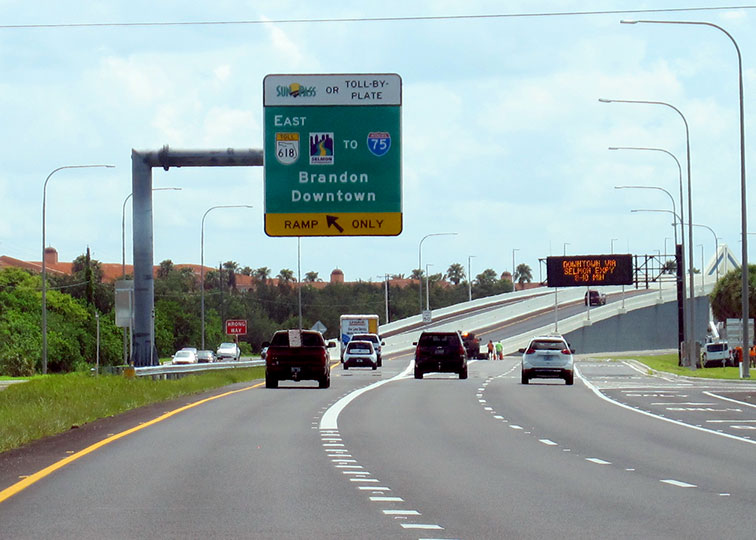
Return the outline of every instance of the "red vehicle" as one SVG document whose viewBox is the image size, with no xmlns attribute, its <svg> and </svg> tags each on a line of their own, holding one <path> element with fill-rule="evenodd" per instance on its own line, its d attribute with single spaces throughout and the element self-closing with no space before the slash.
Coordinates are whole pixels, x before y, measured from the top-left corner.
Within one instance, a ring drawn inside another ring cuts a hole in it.
<svg viewBox="0 0 756 540">
<path fill-rule="evenodd" d="M 270 343 L 266 342 L 262 345 L 268 347 L 265 357 L 266 365 L 266 388 L 277 388 L 280 380 L 317 380 L 320 388 L 328 388 L 330 384 L 330 371 L 328 347 L 336 347 L 334 343 L 326 344 L 320 332 L 300 329 L 276 331 Z"/>
</svg>

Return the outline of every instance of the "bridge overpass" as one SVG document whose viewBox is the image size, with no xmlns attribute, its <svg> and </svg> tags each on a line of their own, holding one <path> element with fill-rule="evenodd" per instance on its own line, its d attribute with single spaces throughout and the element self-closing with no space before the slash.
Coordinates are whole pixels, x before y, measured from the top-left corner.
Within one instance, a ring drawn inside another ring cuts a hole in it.
<svg viewBox="0 0 756 540">
<path fill-rule="evenodd" d="M 413 350 L 412 344 L 423 330 L 448 331 L 474 331 L 481 339 L 481 345 L 490 340 L 503 342 L 505 354 L 510 354 L 525 346 L 531 336 L 556 331 L 564 335 L 579 353 L 615 352 L 635 350 L 677 349 L 677 309 L 675 283 L 666 283 L 660 288 L 639 289 L 615 286 L 599 288 L 607 295 L 607 305 L 587 308 L 584 304 L 585 287 L 558 289 L 545 288 L 513 292 L 463 303 L 433 311 L 431 323 L 423 323 L 420 315 L 383 325 L 380 331 L 386 342 L 387 353 Z M 694 340 L 704 341 L 709 320 L 709 298 L 715 281 L 712 277 L 701 283 L 697 275 Z"/>
</svg>

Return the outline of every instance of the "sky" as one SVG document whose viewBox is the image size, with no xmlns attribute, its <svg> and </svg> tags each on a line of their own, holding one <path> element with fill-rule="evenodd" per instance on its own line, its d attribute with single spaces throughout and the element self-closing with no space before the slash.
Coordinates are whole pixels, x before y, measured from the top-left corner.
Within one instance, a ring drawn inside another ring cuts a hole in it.
<svg viewBox="0 0 756 540">
<path fill-rule="evenodd" d="M 526 262 L 537 279 L 545 279 L 545 256 L 611 253 L 653 254 L 673 251 L 672 215 L 665 212 L 630 212 L 634 209 L 672 210 L 672 200 L 659 189 L 614 189 L 620 185 L 660 186 L 670 192 L 679 213 L 679 172 L 673 157 L 658 151 L 607 150 L 610 146 L 660 148 L 670 152 L 682 165 L 687 220 L 686 134 L 681 117 L 667 106 L 599 102 L 599 98 L 669 103 L 681 111 L 689 126 L 693 223 L 706 225 L 741 259 L 741 216 L 738 69 L 735 47 L 723 32 L 706 26 L 620 23 L 621 19 L 704 21 L 723 26 L 739 44 L 743 60 L 747 175 L 750 179 L 756 155 L 748 136 L 756 118 L 756 9 L 560 15 L 569 12 L 747 6 L 748 2 L 600 0 L 312 2 L 286 1 L 34 1 L 0 0 L 0 140 L 0 254 L 31 261 L 41 260 L 43 182 L 56 167 L 108 163 L 115 168 L 66 169 L 56 172 L 47 183 L 46 244 L 57 248 L 60 261 L 71 261 L 87 250 L 100 262 L 121 262 L 123 207 L 131 191 L 131 149 L 263 149 L 263 79 L 267 74 L 396 73 L 402 78 L 401 134 L 403 231 L 392 237 L 306 237 L 301 239 L 301 275 L 314 270 L 324 281 L 338 267 L 348 280 L 380 281 L 385 274 L 409 276 L 418 265 L 420 242 L 426 235 L 448 231 L 456 235 L 429 237 L 422 244 L 422 263 L 433 275 L 458 262 L 474 276 L 490 268 L 500 274 Z M 212 206 L 245 204 L 254 208 L 217 209 L 206 216 L 204 231 L 204 262 L 209 266 L 232 260 L 242 267 L 298 270 L 297 239 L 268 237 L 264 230 L 264 170 L 260 167 L 154 169 L 153 188 L 181 187 L 153 193 L 154 262 L 200 263 L 202 215 Z M 694 265 L 713 256 L 715 238 L 708 229 L 694 228 Z M 192 23 L 250 21 L 246 24 L 39 26 L 114 23 Z M 131 202 L 125 213 L 126 262 L 131 264 Z M 325 19 L 404 18 L 430 17 L 426 20 L 321 22 Z M 749 204 L 748 228 L 756 233 L 756 204 Z M 756 254 L 754 235 L 749 240 L 750 261 Z"/>
</svg>

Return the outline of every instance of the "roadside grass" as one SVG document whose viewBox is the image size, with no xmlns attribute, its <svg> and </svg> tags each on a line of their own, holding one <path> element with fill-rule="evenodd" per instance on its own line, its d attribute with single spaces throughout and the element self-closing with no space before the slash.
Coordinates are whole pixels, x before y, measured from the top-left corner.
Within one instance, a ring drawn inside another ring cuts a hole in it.
<svg viewBox="0 0 756 540">
<path fill-rule="evenodd" d="M 0 393 L 0 452 L 20 447 L 34 440 L 60 433 L 98 419 L 116 415 L 135 408 L 213 389 L 236 383 L 264 378 L 264 367 L 230 369 L 189 376 L 173 380 L 153 380 L 149 378 L 130 379 L 116 375 L 102 375 L 97 377 L 81 373 L 36 377 L 24 383 L 12 385 Z"/>
<path fill-rule="evenodd" d="M 619 360 L 626 360 L 631 359 L 641 363 L 656 371 L 664 372 L 682 376 L 702 378 L 723 379 L 740 379 L 739 367 L 721 367 L 699 368 L 693 371 L 687 367 L 678 366 L 678 358 L 677 354 L 663 354 L 659 355 L 626 357 L 617 357 L 612 359 Z"/>
</svg>

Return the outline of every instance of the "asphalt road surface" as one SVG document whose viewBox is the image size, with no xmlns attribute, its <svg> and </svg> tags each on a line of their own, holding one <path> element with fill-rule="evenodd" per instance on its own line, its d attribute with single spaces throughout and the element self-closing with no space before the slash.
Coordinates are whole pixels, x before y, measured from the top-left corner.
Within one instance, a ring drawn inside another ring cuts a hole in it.
<svg viewBox="0 0 756 540">
<path fill-rule="evenodd" d="M 755 386 L 751 383 L 712 383 L 650 376 L 630 362 L 581 357 L 576 364 L 580 375 L 572 388 L 555 379 L 519 384 L 519 359 L 471 362 L 467 381 L 448 374 L 429 374 L 422 380 L 412 379 L 409 356 L 387 357 L 381 370 L 334 368 L 331 389 L 319 389 L 309 382 L 283 382 L 278 390 L 238 384 L 232 393 L 189 408 L 91 451 L 0 502 L 0 538 L 446 538 L 755 538 L 756 446 L 751 437 L 756 427 Z M 37 471 L 16 470 L 14 479 Z M 72 442 L 69 457 L 82 450 Z M 173 408 L 200 398 L 187 398 Z"/>
</svg>

